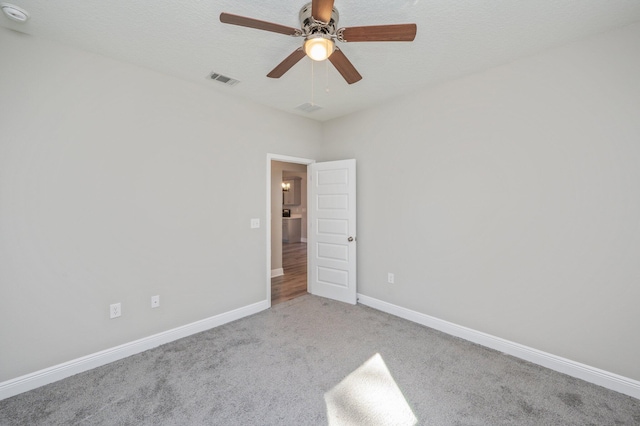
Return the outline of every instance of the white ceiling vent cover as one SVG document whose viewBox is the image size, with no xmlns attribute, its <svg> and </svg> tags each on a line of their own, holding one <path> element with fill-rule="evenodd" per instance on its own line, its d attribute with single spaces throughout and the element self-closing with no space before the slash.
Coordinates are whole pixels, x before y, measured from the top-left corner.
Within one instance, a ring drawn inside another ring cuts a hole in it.
<svg viewBox="0 0 640 426">
<path fill-rule="evenodd" d="M 296 107 L 295 109 L 300 110 L 304 112 L 311 113 L 318 110 L 322 109 L 322 107 L 316 104 L 311 103 L 307 102 Z"/>
<path fill-rule="evenodd" d="M 220 82 L 229 86 L 234 86 L 239 83 L 239 80 L 234 79 L 223 75 L 218 73 L 213 72 L 209 74 L 208 78 Z"/>
</svg>

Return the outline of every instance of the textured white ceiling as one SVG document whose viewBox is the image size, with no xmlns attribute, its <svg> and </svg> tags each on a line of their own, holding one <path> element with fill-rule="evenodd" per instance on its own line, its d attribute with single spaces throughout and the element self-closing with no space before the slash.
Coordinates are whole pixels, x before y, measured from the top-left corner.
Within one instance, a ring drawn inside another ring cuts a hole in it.
<svg viewBox="0 0 640 426">
<path fill-rule="evenodd" d="M 348 86 L 329 62 L 314 63 L 306 57 L 280 79 L 267 79 L 266 74 L 301 44 L 302 39 L 219 23 L 219 13 L 226 12 L 299 28 L 298 13 L 305 0 L 191 0 L 178 2 L 170 0 L 143 1 L 105 0 L 2 0 L 27 10 L 32 15 L 26 24 L 18 24 L 0 15 L 0 25 L 166 73 L 202 85 L 204 90 L 232 93 L 292 113 L 323 121 L 353 112 L 429 85 L 506 63 L 564 43 L 640 20 L 640 0 L 371 0 L 335 0 L 340 16 L 339 27 L 416 22 L 419 30 L 413 43 L 345 43 L 341 48 L 363 77 L 359 83 Z M 213 71 L 238 79 L 241 83 L 231 88 L 205 78 Z M 312 100 L 323 108 L 313 113 L 298 112 L 295 107 Z"/>
</svg>

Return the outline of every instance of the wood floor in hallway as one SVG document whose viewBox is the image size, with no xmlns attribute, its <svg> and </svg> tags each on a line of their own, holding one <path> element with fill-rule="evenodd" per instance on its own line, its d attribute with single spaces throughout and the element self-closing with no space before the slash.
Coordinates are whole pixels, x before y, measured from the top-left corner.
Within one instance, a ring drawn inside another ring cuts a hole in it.
<svg viewBox="0 0 640 426">
<path fill-rule="evenodd" d="M 275 277 L 271 279 L 271 293 L 272 305 L 279 303 L 298 297 L 307 293 L 307 242 L 291 243 L 283 243 L 282 246 L 284 275 L 279 277 Z"/>
</svg>

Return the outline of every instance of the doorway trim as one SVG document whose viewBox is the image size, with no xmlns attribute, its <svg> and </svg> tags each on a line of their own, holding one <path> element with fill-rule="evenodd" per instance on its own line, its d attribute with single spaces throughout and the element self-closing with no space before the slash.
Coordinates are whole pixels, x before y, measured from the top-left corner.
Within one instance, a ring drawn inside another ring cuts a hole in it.
<svg viewBox="0 0 640 426">
<path fill-rule="evenodd" d="M 271 199 L 271 189 L 272 185 L 271 174 L 272 169 L 271 164 L 272 160 L 283 162 L 299 164 L 303 164 L 308 166 L 317 160 L 278 154 L 267 153 L 266 182 L 266 219 L 265 223 L 266 229 L 266 270 L 265 274 L 266 278 L 266 298 L 268 307 L 271 307 L 271 237 L 272 239 L 271 231 L 272 223 L 271 210 L 272 206 Z M 309 229 L 309 215 L 307 215 L 307 229 Z M 309 263 L 309 252 L 307 252 L 307 266 Z M 307 275 L 307 286 L 309 289 L 309 275 Z M 307 183 L 311 177 L 307 172 Z M 309 193 L 307 191 L 307 204 L 308 206 Z"/>
</svg>

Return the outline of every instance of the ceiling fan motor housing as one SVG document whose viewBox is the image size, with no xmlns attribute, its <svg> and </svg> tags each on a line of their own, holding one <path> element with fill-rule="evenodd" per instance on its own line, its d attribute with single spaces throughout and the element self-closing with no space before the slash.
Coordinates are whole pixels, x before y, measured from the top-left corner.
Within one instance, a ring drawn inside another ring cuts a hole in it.
<svg viewBox="0 0 640 426">
<path fill-rule="evenodd" d="M 339 17 L 339 13 L 335 7 L 332 8 L 331 19 L 326 23 L 315 20 L 312 16 L 312 3 L 309 3 L 301 8 L 299 15 L 301 28 L 305 36 L 316 34 L 324 34 L 332 36 L 336 34 Z"/>
</svg>

